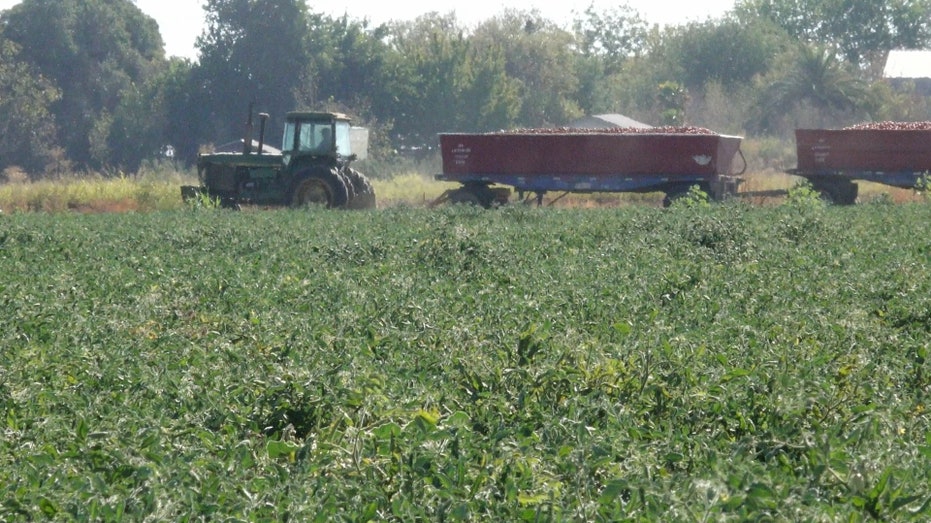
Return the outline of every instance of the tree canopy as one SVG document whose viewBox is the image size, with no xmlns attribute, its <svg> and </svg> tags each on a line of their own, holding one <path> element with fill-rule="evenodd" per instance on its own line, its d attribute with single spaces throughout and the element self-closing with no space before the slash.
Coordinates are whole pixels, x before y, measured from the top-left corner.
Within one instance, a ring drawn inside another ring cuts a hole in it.
<svg viewBox="0 0 931 523">
<path fill-rule="evenodd" d="M 589 5 L 567 29 L 535 12 L 507 9 L 473 27 L 465 27 L 451 14 L 429 13 L 417 19 L 376 25 L 344 16 L 335 18 L 313 11 L 304 0 L 206 0 L 206 26 L 197 40 L 198 60 L 167 59 L 157 24 L 130 0 L 26 0 L 0 14 L 0 108 L 8 118 L 1 124 L 0 169 L 13 164 L 36 174 L 69 165 L 77 169 L 134 170 L 170 143 L 184 162 L 191 162 L 201 148 L 240 139 L 248 105 L 271 115 L 268 131 L 275 134 L 288 110 L 337 110 L 372 128 L 375 148 L 384 157 L 406 149 L 426 150 L 436 144 L 436 133 L 563 125 L 580 115 L 617 112 L 654 124 L 666 122 L 718 125 L 726 132 L 781 133 L 808 113 L 827 123 L 870 117 L 879 106 L 882 113 L 931 118 L 921 100 L 871 86 L 888 50 L 902 47 L 925 48 L 931 44 L 931 0 L 883 0 L 867 4 L 845 0 L 738 0 L 733 11 L 720 18 L 669 27 L 652 26 L 626 4 L 602 12 Z"/>
<path fill-rule="evenodd" d="M 147 81 L 164 63 L 164 45 L 156 23 L 129 0 L 25 0 L 0 16 L 5 37 L 19 46 L 18 60 L 24 63 L 60 91 L 60 96 L 50 107 L 57 125 L 57 140 L 64 148 L 69 158 L 78 164 L 99 166 L 107 162 L 110 119 L 119 106 L 124 93 Z"/>
<path fill-rule="evenodd" d="M 53 84 L 37 73 L 31 65 L 18 60 L 19 46 L 4 38 L 0 32 L 0 107 L 0 138 L 0 157 L 6 165 L 16 165 L 32 171 L 45 169 L 54 156 L 55 132 L 54 118 L 51 112 L 51 105 L 59 100 L 60 92 Z"/>
<path fill-rule="evenodd" d="M 848 0 L 738 0 L 735 10 L 740 17 L 746 20 L 764 19 L 770 21 L 783 29 L 790 35 L 806 43 L 828 44 L 836 48 L 837 52 L 852 64 L 867 67 L 883 59 L 889 50 L 899 48 L 923 48 L 931 43 L 931 0 L 880 0 L 867 2 Z"/>
</svg>

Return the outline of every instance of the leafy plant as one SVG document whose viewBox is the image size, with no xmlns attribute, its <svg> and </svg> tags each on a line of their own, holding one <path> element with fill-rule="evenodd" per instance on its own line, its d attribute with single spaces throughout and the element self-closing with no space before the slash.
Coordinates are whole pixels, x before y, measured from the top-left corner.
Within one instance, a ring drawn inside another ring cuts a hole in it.
<svg viewBox="0 0 931 523">
<path fill-rule="evenodd" d="M 710 206 L 709 195 L 698 185 L 692 185 L 685 194 L 674 199 L 671 206 L 678 207 L 694 208 L 698 207 L 701 208 Z"/>
<path fill-rule="evenodd" d="M 918 193 L 922 195 L 926 199 L 931 199 L 931 174 L 927 173 L 923 173 L 918 179 L 915 186 L 914 190 Z"/>
<path fill-rule="evenodd" d="M 0 225 L 0 425 L 0 520 L 232 519 L 239 520 L 743 520 L 924 520 L 929 516 L 928 313 L 930 205 L 796 208 L 726 204 L 669 211 L 641 206 L 616 209 L 386 209 L 377 213 L 307 211 L 133 213 L 113 215 L 10 213 Z"/>
<path fill-rule="evenodd" d="M 795 185 L 788 190 L 786 202 L 787 205 L 798 207 L 819 207 L 823 206 L 825 202 L 821 197 L 819 192 L 814 188 L 810 181 L 802 179 L 795 183 Z"/>
</svg>

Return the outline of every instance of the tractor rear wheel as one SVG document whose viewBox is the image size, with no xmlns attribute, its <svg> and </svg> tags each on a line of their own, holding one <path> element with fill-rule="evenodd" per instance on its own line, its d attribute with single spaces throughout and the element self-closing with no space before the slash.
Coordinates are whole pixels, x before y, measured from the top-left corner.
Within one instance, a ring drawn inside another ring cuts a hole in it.
<svg viewBox="0 0 931 523">
<path fill-rule="evenodd" d="M 318 205 L 328 208 L 339 208 L 345 206 L 349 196 L 347 188 L 339 177 L 334 173 L 313 173 L 301 177 L 292 191 L 291 207 L 301 207 Z"/>
<path fill-rule="evenodd" d="M 361 173 L 353 169 L 347 169 L 347 175 L 352 185 L 354 192 L 354 197 L 349 203 L 349 207 L 353 209 L 371 209 L 376 207 L 375 191 L 369 180 Z"/>
</svg>

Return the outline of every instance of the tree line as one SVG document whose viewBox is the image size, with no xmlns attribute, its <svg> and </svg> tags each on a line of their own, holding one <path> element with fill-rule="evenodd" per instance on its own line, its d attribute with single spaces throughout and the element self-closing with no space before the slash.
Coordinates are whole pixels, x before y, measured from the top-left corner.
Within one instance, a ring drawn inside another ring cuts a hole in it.
<svg viewBox="0 0 931 523">
<path fill-rule="evenodd" d="M 651 124 L 700 124 L 722 132 L 782 136 L 801 125 L 828 126 L 868 119 L 931 119 L 928 100 L 905 88 L 892 89 L 880 77 L 887 52 L 899 48 L 926 49 L 931 43 L 931 0 L 739 0 L 726 16 L 669 27 L 653 26 L 629 6 L 579 12 L 568 29 L 534 11 L 506 10 L 471 28 L 462 25 L 453 14 L 429 13 L 415 20 L 373 25 L 368 20 L 329 16 L 313 11 L 304 0 L 207 0 L 206 25 L 196 42 L 197 61 L 166 56 L 157 24 L 130 0 L 25 0 L 0 15 L 0 170 L 15 165 L 33 176 L 82 169 L 133 172 L 144 162 L 159 158 L 170 144 L 178 160 L 189 164 L 203 148 L 239 139 L 249 104 L 271 115 L 268 128 L 273 137 L 288 110 L 303 109 L 343 111 L 372 130 L 373 154 L 382 158 L 435 145 L 437 133 L 449 131 L 481 132 L 507 128 L 559 126 L 585 114 L 621 113 Z"/>
</svg>

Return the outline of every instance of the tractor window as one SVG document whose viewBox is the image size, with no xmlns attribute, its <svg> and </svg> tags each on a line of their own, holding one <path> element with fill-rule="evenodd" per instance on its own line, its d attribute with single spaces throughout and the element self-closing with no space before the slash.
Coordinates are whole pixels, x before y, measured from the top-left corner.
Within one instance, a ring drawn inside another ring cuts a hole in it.
<svg viewBox="0 0 931 523">
<path fill-rule="evenodd" d="M 351 155 L 350 138 L 350 122 L 338 121 L 335 126 L 336 130 L 336 140 L 337 152 L 344 157 Z"/>
<path fill-rule="evenodd" d="M 331 152 L 333 147 L 332 132 L 332 125 L 327 123 L 311 123 L 305 122 L 298 125 L 297 129 L 298 139 L 297 149 L 300 151 L 312 152 L 320 154 L 326 154 Z"/>
<path fill-rule="evenodd" d="M 282 151 L 292 151 L 294 148 L 294 141 L 297 124 L 293 122 L 286 122 L 284 129 L 284 134 L 282 142 Z"/>
<path fill-rule="evenodd" d="M 282 150 L 286 152 L 291 151 L 310 152 L 318 154 L 331 154 L 335 148 L 337 153 L 343 156 L 351 155 L 350 138 L 350 123 L 345 121 L 329 122 L 308 122 L 287 122 L 284 131 Z M 332 136 L 335 128 L 335 142 Z"/>
</svg>

